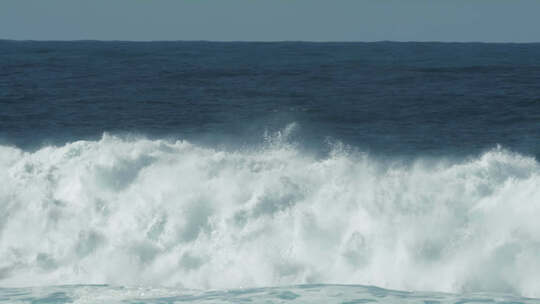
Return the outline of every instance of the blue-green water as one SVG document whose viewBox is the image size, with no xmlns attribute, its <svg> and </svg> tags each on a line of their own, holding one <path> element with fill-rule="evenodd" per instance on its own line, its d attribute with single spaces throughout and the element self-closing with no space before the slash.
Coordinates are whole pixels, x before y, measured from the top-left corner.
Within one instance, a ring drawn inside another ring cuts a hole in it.
<svg viewBox="0 0 540 304">
<path fill-rule="evenodd" d="M 352 304 L 373 303 L 398 304 L 464 304 L 468 303 L 519 304 L 538 303 L 538 300 L 508 295 L 481 293 L 462 295 L 449 294 L 432 292 L 408 292 L 389 290 L 371 286 L 347 285 L 305 285 L 282 287 L 203 291 L 191 290 L 183 290 L 143 287 L 132 287 L 94 286 L 88 285 L 86 286 L 66 286 L 34 288 L 0 289 L 0 302 L 19 303 L 128 303 L 132 304 L 151 303 L 161 304 L 170 303 L 298 303 Z"/>
</svg>

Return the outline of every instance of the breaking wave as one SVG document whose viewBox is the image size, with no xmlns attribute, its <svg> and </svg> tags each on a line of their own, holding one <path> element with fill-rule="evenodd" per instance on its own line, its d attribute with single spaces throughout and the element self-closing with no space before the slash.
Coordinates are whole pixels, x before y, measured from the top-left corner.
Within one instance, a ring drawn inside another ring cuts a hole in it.
<svg viewBox="0 0 540 304">
<path fill-rule="evenodd" d="M 459 292 L 492 291 L 516 293 L 527 296 L 540 296 L 540 166 L 534 158 L 497 148 L 467 159 L 418 159 L 414 161 L 385 160 L 336 145 L 325 158 L 311 155 L 283 139 L 287 135 L 269 136 L 266 145 L 233 151 L 196 145 L 189 142 L 118 137 L 105 134 L 99 141 L 79 141 L 29 152 L 14 147 L 0 146 L 0 284 L 7 286 L 78 284 L 152 285 L 207 289 L 321 283 L 360 284 L 396 289 Z"/>
</svg>

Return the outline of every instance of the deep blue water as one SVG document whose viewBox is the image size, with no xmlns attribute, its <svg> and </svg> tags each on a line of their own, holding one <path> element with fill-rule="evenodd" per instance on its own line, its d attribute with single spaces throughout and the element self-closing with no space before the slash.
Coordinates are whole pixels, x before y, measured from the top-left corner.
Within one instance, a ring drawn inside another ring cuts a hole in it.
<svg viewBox="0 0 540 304">
<path fill-rule="evenodd" d="M 139 134 L 149 136 L 183 138 L 210 143 L 249 144 L 258 141 L 265 130 L 279 129 L 292 122 L 298 123 L 303 146 L 319 147 L 328 138 L 368 151 L 393 155 L 465 155 L 478 153 L 499 144 L 514 151 L 540 156 L 540 44 L 428 43 L 298 43 L 294 42 L 274 43 L 150 42 L 32 42 L 0 41 L 0 137 L 4 142 L 25 148 L 34 148 L 51 143 L 64 143 L 76 139 L 100 137 L 103 132 Z"/>
</svg>

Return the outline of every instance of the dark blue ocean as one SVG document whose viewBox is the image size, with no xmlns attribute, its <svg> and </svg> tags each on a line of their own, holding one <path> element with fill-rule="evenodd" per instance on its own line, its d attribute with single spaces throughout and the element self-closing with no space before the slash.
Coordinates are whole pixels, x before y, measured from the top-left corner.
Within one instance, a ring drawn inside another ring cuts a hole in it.
<svg viewBox="0 0 540 304">
<path fill-rule="evenodd" d="M 540 145 L 537 135 L 540 131 L 540 44 L 430 43 L 223 43 L 201 42 L 30 42 L 0 41 L 0 136 L 5 143 L 33 149 L 47 143 L 61 144 L 76 139 L 98 138 L 103 132 L 143 134 L 152 137 L 188 138 L 197 141 L 203 137 L 223 144 L 233 140 L 239 144 L 255 142 L 265 130 L 278 129 L 294 121 L 302 127 L 298 134 L 304 144 L 320 145 L 328 137 L 367 151 L 392 155 L 463 155 L 479 153 L 498 144 L 518 152 L 540 156 Z"/>
<path fill-rule="evenodd" d="M 269 303 L 537 303 L 540 296 L 540 89 L 540 44 L 436 43 L 179 42 L 41 42 L 0 40 L 0 303 L 151 303 L 198 302 L 219 303 L 249 301 Z"/>
</svg>

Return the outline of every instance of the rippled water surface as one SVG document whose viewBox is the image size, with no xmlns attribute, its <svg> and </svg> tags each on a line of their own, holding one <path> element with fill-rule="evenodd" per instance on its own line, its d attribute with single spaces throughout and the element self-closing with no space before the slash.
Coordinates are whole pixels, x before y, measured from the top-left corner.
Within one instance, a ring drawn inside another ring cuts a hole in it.
<svg viewBox="0 0 540 304">
<path fill-rule="evenodd" d="M 333 285 L 305 285 L 285 287 L 240 289 L 231 290 L 211 291 L 179 290 L 142 287 L 136 288 L 104 286 L 68 286 L 32 288 L 0 289 L 0 302 L 21 303 L 127 303 L 135 304 L 150 303 L 162 304 L 167 303 L 319 303 L 334 303 L 349 304 L 372 303 L 396 304 L 400 303 L 439 304 L 447 303 L 458 304 L 474 303 L 513 304 L 539 303 L 540 300 L 501 294 L 478 294 L 458 295 L 439 293 L 394 291 L 371 286 Z"/>
</svg>

